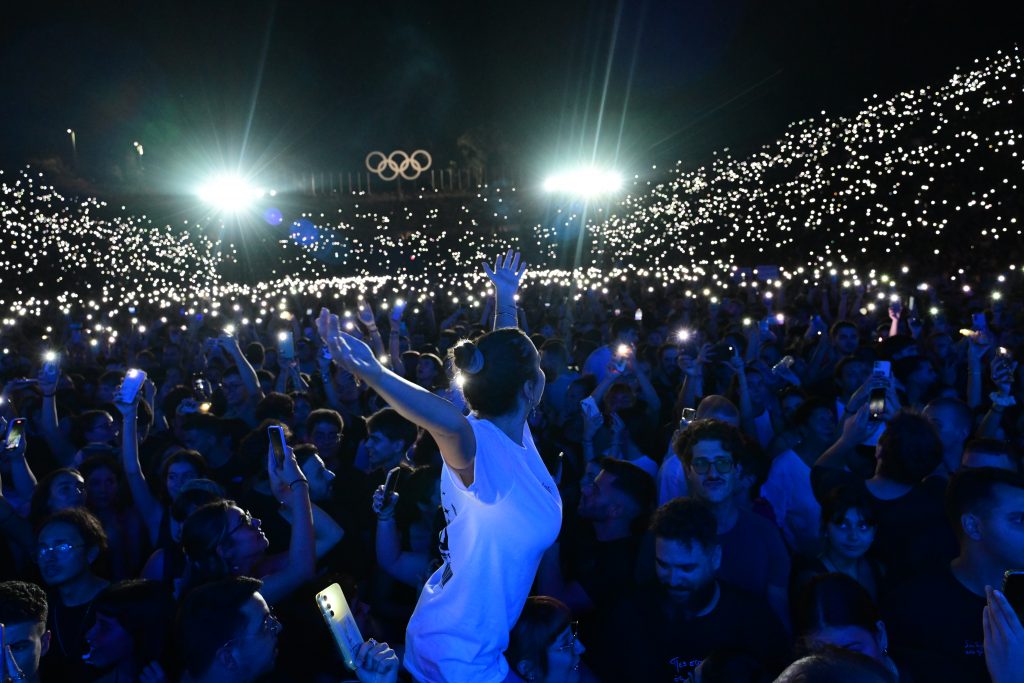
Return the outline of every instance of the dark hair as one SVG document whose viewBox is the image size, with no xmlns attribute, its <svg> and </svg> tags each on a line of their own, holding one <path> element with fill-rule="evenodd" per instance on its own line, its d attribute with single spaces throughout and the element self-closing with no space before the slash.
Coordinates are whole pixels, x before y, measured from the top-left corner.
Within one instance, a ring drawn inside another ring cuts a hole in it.
<svg viewBox="0 0 1024 683">
<path fill-rule="evenodd" d="M 609 457 L 605 457 L 600 460 L 600 468 L 615 477 L 611 487 L 623 493 L 632 500 L 636 506 L 641 518 L 649 516 L 654 507 L 657 496 L 656 484 L 653 477 L 646 471 L 634 463 Z"/>
<path fill-rule="evenodd" d="M 261 422 L 266 419 L 273 419 L 288 422 L 294 417 L 295 404 L 292 398 L 286 394 L 277 392 L 269 392 L 257 405 L 255 409 L 255 417 L 257 422 Z"/>
<path fill-rule="evenodd" d="M 317 409 L 310 412 L 305 421 L 305 430 L 307 434 L 311 433 L 315 424 L 319 422 L 327 422 L 338 428 L 339 432 L 344 432 L 344 420 L 341 415 L 337 411 L 330 409 Z"/>
<path fill-rule="evenodd" d="M 946 489 L 944 501 L 947 517 L 953 529 L 958 536 L 962 535 L 961 516 L 967 513 L 986 513 L 996 501 L 996 488 L 1001 485 L 1024 490 L 1024 477 L 1017 473 L 997 468 L 984 467 L 958 471 L 951 478 Z"/>
<path fill-rule="evenodd" d="M 262 582 L 257 579 L 246 577 L 232 577 L 216 581 L 193 590 L 186 597 L 178 614 L 176 631 L 180 642 L 180 655 L 186 672 L 193 677 L 200 677 L 208 671 L 213 662 L 217 652 L 224 644 L 233 639 L 246 624 L 246 619 L 240 609 L 262 588 Z"/>
<path fill-rule="evenodd" d="M 131 635 L 134 647 L 132 655 L 135 661 L 141 665 L 163 658 L 175 609 L 175 602 L 165 583 L 159 581 L 135 579 L 118 582 L 109 586 L 98 594 L 93 604 L 93 612 L 114 618 Z"/>
<path fill-rule="evenodd" d="M 226 560 L 218 553 L 218 546 L 224 541 L 228 531 L 228 509 L 234 505 L 234 500 L 218 500 L 200 506 L 187 517 L 182 527 L 181 544 L 187 559 L 186 573 L 184 578 L 185 590 L 231 576 Z"/>
<path fill-rule="evenodd" d="M 828 573 L 813 577 L 804 586 L 793 606 L 794 630 L 798 644 L 803 646 L 805 651 L 814 649 L 809 637 L 813 632 L 830 627 L 856 626 L 873 633 L 877 633 L 880 614 L 865 587 L 855 579 L 842 573 Z"/>
<path fill-rule="evenodd" d="M 533 380 L 539 363 L 538 352 L 526 334 L 517 328 L 503 328 L 486 333 L 474 342 L 464 340 L 451 349 L 449 353 L 456 367 L 462 374 L 464 381 L 462 388 L 463 394 L 469 406 L 484 416 L 498 416 L 508 414 L 516 408 L 518 397 L 526 382 Z M 482 367 L 477 372 L 470 372 L 478 351 L 483 359 Z"/>
<path fill-rule="evenodd" d="M 31 495 L 29 518 L 33 525 L 38 527 L 38 523 L 53 512 L 50 508 L 51 487 L 56 479 L 64 474 L 80 478 L 84 481 L 84 477 L 75 468 L 59 468 L 48 473 L 39 480 Z"/>
<path fill-rule="evenodd" d="M 950 411 L 956 421 L 959 428 L 964 429 L 970 432 L 973 425 L 973 414 L 969 406 L 963 401 L 957 398 L 945 396 L 934 399 L 926 405 L 925 410 L 932 409 L 944 409 Z"/>
<path fill-rule="evenodd" d="M 696 543 L 706 550 L 719 546 L 716 520 L 709 504 L 694 498 L 676 498 L 666 503 L 655 511 L 650 527 L 655 537 L 688 545 Z"/>
<path fill-rule="evenodd" d="M 259 342 L 254 341 L 248 344 L 245 349 L 245 357 L 254 365 L 261 365 L 265 359 L 265 347 Z"/>
<path fill-rule="evenodd" d="M 108 370 L 100 376 L 97 382 L 97 386 L 101 385 L 118 386 L 123 380 L 126 374 L 122 371 L 114 370 Z"/>
<path fill-rule="evenodd" d="M 119 510 L 123 509 L 131 504 L 131 495 L 121 462 L 112 455 L 104 453 L 86 457 L 79 465 L 79 471 L 87 482 L 92 474 L 102 469 L 107 469 L 115 476 L 117 492 L 114 507 Z"/>
<path fill-rule="evenodd" d="M 368 417 L 366 421 L 366 428 L 368 433 L 377 432 L 384 434 L 390 440 L 400 440 L 407 448 L 416 440 L 417 428 L 415 424 L 401 416 L 394 408 L 382 408 Z"/>
<path fill-rule="evenodd" d="M 85 411 L 72 421 L 72 440 L 79 448 L 87 444 L 85 440 L 85 433 L 91 429 L 95 421 L 100 418 L 108 418 L 113 420 L 113 416 L 105 410 L 94 409 Z"/>
<path fill-rule="evenodd" d="M 430 388 L 437 388 L 443 386 L 445 379 L 444 363 L 439 356 L 433 353 L 421 353 L 417 361 L 418 363 L 426 360 L 435 368 L 435 376 L 433 384 Z"/>
<path fill-rule="evenodd" d="M 704 441 L 719 441 L 723 449 L 733 457 L 734 461 L 738 459 L 743 446 L 743 441 L 739 429 L 723 421 L 711 418 L 694 420 L 676 438 L 672 445 L 673 450 L 685 465 L 691 465 L 693 457 L 693 447 L 698 443 Z"/>
<path fill-rule="evenodd" d="M 860 511 L 865 521 L 872 526 L 877 526 L 877 518 L 872 498 L 862 486 L 845 485 L 836 487 L 828 491 L 821 503 L 821 527 L 823 532 L 829 523 L 840 524 L 849 510 L 854 509 Z"/>
<path fill-rule="evenodd" d="M 183 489 L 176 500 L 171 504 L 170 511 L 171 517 L 180 523 L 184 523 L 185 521 L 193 511 L 207 504 L 218 501 L 222 499 L 217 493 L 204 488 Z"/>
<path fill-rule="evenodd" d="M 192 389 L 183 385 L 177 385 L 168 392 L 161 402 L 161 409 L 164 415 L 171 417 L 175 416 L 178 407 L 180 403 L 186 400 L 194 398 L 194 393 Z"/>
<path fill-rule="evenodd" d="M 33 583 L 15 580 L 0 582 L 0 622 L 9 625 L 25 623 L 46 623 L 48 614 L 48 605 L 45 591 L 39 586 Z"/>
<path fill-rule="evenodd" d="M 161 497 L 165 502 L 170 502 L 170 500 L 166 485 L 166 479 L 171 466 L 178 463 L 185 463 L 191 465 L 196 472 L 198 478 L 206 478 L 209 473 L 208 467 L 205 459 L 199 452 L 192 450 L 183 448 L 175 451 L 165 458 L 159 469 L 159 479 L 158 486 Z"/>
<path fill-rule="evenodd" d="M 887 478 L 908 485 L 917 484 L 937 467 L 942 460 L 943 450 L 939 436 L 931 422 L 920 414 L 906 410 L 902 410 L 889 421 L 878 442 L 879 452 L 878 472 Z"/>
<path fill-rule="evenodd" d="M 623 333 L 629 331 L 637 331 L 639 326 L 634 318 L 627 316 L 621 316 L 613 320 L 610 329 L 612 341 L 613 340 L 620 338 Z"/>
<path fill-rule="evenodd" d="M 817 397 L 808 397 L 804 401 L 794 412 L 791 419 L 794 426 L 804 426 L 810 423 L 810 421 L 815 411 L 822 410 L 828 411 L 834 422 L 836 418 L 836 410 L 834 402 Z"/>
<path fill-rule="evenodd" d="M 293 447 L 293 451 L 296 457 L 296 461 L 301 469 L 309 459 L 314 456 L 319 455 L 319 452 L 316 446 L 312 444 L 302 443 L 304 444 L 298 444 Z"/>
<path fill-rule="evenodd" d="M 841 330 L 845 328 L 850 328 L 856 333 L 858 330 L 857 326 L 852 322 L 848 320 L 839 320 L 832 325 L 829 331 L 830 338 L 834 339 Z"/>
<path fill-rule="evenodd" d="M 828 646 L 818 649 L 814 654 L 801 658 L 792 664 L 776 678 L 774 683 L 897 683 L 897 678 L 880 663 L 866 655 L 843 648 Z"/>
<path fill-rule="evenodd" d="M 570 361 L 570 357 L 569 352 L 562 340 L 555 338 L 551 338 L 544 341 L 540 348 L 540 352 L 556 357 L 561 365 L 567 365 Z"/>
<path fill-rule="evenodd" d="M 91 548 L 95 548 L 102 552 L 107 549 L 107 536 L 100 522 L 92 513 L 81 507 L 74 507 L 55 512 L 45 519 L 38 525 L 37 536 L 46 527 L 55 523 L 62 523 L 74 527 L 82 538 L 84 543 Z"/>
<path fill-rule="evenodd" d="M 509 634 L 509 643 L 505 656 L 511 668 L 516 671 L 519 663 L 525 661 L 535 667 L 545 676 L 548 672 L 549 665 L 547 651 L 557 640 L 559 635 L 570 625 L 572 618 L 571 610 L 561 601 L 549 596 L 529 596 L 516 623 Z"/>
</svg>

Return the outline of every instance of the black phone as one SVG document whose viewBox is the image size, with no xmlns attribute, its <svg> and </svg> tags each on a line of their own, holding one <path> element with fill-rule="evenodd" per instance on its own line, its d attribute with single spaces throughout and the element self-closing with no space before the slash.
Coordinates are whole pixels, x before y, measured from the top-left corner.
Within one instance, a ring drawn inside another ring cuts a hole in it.
<svg viewBox="0 0 1024 683">
<path fill-rule="evenodd" d="M 15 450 L 20 444 L 24 434 L 26 419 L 21 416 L 12 420 L 8 425 L 5 441 L 5 450 Z"/>
<path fill-rule="evenodd" d="M 871 420 L 880 420 L 885 411 L 886 403 L 887 387 L 878 387 L 871 390 L 869 400 L 869 416 Z M 891 377 L 891 364 L 887 361 L 875 361 L 873 368 L 873 376 L 883 378 L 888 381 Z"/>
<path fill-rule="evenodd" d="M 286 454 L 286 444 L 283 429 L 279 426 L 270 426 L 268 429 L 268 435 L 277 468 L 279 469 L 283 468 Z"/>
<path fill-rule="evenodd" d="M 1017 571 L 1011 570 L 1005 572 L 1001 589 L 1008 602 L 1015 611 L 1023 623 L 1024 621 L 1024 571 L 1019 570 Z"/>
</svg>

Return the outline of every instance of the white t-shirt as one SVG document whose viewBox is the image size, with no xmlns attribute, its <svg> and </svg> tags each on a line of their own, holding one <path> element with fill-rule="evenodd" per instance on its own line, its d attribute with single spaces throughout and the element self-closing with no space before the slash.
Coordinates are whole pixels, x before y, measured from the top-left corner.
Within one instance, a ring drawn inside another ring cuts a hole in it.
<svg viewBox="0 0 1024 683">
<path fill-rule="evenodd" d="M 790 448 L 775 457 L 771 464 L 770 471 L 766 481 L 761 488 L 761 494 L 772 506 L 777 522 L 788 545 L 796 550 L 813 556 L 817 551 L 820 528 L 821 508 L 813 493 L 811 485 L 811 468 Z"/>
<path fill-rule="evenodd" d="M 671 500 L 678 497 L 684 497 L 688 495 L 688 485 L 681 460 L 670 447 L 658 471 L 656 479 L 658 494 L 658 506 L 662 505 Z"/>
<path fill-rule="evenodd" d="M 603 380 L 608 373 L 608 366 L 612 361 L 614 356 L 610 347 L 606 345 L 602 345 L 596 349 L 589 355 L 584 364 L 583 371 L 584 374 L 593 374 L 599 383 Z"/>
<path fill-rule="evenodd" d="M 441 480 L 441 498 L 447 524 L 441 535 L 442 566 L 427 580 L 407 628 L 404 666 L 421 683 L 499 683 L 507 677 L 508 667 L 503 654 L 508 645 L 509 634 L 525 604 L 543 552 L 556 540 L 561 524 L 561 497 L 535 446 L 528 426 L 524 426 L 522 447 L 512 441 L 490 421 L 468 417 L 477 441 L 473 484 L 466 488 L 457 474 L 445 464 Z"/>
</svg>

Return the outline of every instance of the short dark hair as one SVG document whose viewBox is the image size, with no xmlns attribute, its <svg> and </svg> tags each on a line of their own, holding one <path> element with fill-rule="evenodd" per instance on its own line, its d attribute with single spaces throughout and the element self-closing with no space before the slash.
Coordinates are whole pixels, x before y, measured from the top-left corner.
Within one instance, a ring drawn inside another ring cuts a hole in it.
<svg viewBox="0 0 1024 683">
<path fill-rule="evenodd" d="M 271 392 L 258 402 L 255 409 L 255 417 L 257 422 L 261 422 L 266 419 L 273 419 L 286 422 L 291 420 L 294 415 L 295 406 L 292 398 L 286 394 L 277 392 Z"/>
<path fill-rule="evenodd" d="M 967 513 L 976 513 L 988 511 L 995 501 L 996 488 L 1001 485 L 1024 490 L 1024 477 L 1017 473 L 997 468 L 984 467 L 957 471 L 950 479 L 945 493 L 944 504 L 948 520 L 957 536 L 962 535 L 961 516 Z"/>
<path fill-rule="evenodd" d="M 791 664 L 775 679 L 775 683 L 896 683 L 896 676 L 875 659 L 855 651 L 835 646 L 825 646 Z"/>
<path fill-rule="evenodd" d="M 743 447 L 743 440 L 739 429 L 723 421 L 715 419 L 700 419 L 692 422 L 678 435 L 673 443 L 673 450 L 685 465 L 691 465 L 693 457 L 693 446 L 703 441 L 719 441 L 726 452 L 733 456 L 734 461 L 738 459 Z"/>
<path fill-rule="evenodd" d="M 305 429 L 307 433 L 312 432 L 315 424 L 319 422 L 327 422 L 337 427 L 340 432 L 344 432 L 345 423 L 343 418 L 337 411 L 330 409 L 317 409 L 310 412 L 305 421 Z"/>
<path fill-rule="evenodd" d="M 852 322 L 848 320 L 839 320 L 832 325 L 829 331 L 830 338 L 834 338 L 837 336 L 838 332 L 845 328 L 849 328 L 859 335 L 858 327 Z"/>
<path fill-rule="evenodd" d="M 562 602 L 552 597 L 544 596 L 529 596 L 509 636 L 509 643 L 505 655 L 511 668 L 516 669 L 519 662 L 526 661 L 538 668 L 542 674 L 547 675 L 549 665 L 547 651 L 556 641 L 559 635 L 569 626 L 572 619 L 571 610 Z"/>
<path fill-rule="evenodd" d="M 515 409 L 518 396 L 525 383 L 533 379 L 539 363 L 539 355 L 533 343 L 523 331 L 517 328 L 503 328 L 486 333 L 474 342 L 465 340 L 448 350 L 455 367 L 461 372 L 463 380 L 462 391 L 469 406 L 487 417 L 504 415 Z M 483 363 L 479 370 L 470 373 L 477 351 L 482 355 Z"/>
<path fill-rule="evenodd" d="M 873 526 L 877 526 L 877 516 L 874 508 L 873 497 L 869 495 L 864 487 L 855 485 L 840 485 L 828 491 L 821 503 L 821 526 L 823 531 L 828 523 L 840 524 L 849 510 L 853 509 L 861 511 L 865 521 Z"/>
<path fill-rule="evenodd" d="M 238 634 L 246 625 L 246 620 L 240 609 L 262 588 L 262 582 L 257 579 L 246 577 L 231 577 L 209 583 L 193 590 L 186 596 L 178 614 L 177 631 L 180 642 L 180 655 L 186 672 L 193 677 L 202 676 L 209 670 L 219 649 Z"/>
<path fill-rule="evenodd" d="M 614 476 L 612 487 L 628 496 L 636 505 L 641 516 L 649 515 L 656 501 L 657 493 L 654 478 L 646 471 L 634 463 L 610 457 L 605 457 L 600 460 L 600 468 Z"/>
<path fill-rule="evenodd" d="M 94 515 L 84 508 L 74 507 L 58 511 L 45 518 L 38 526 L 37 535 L 47 526 L 54 523 L 63 523 L 75 528 L 87 546 L 103 551 L 107 550 L 107 536 L 100 522 Z"/>
<path fill-rule="evenodd" d="M 898 482 L 910 485 L 917 484 L 941 463 L 943 455 L 943 448 L 939 435 L 930 421 L 921 414 L 906 410 L 901 410 L 888 423 L 885 430 L 878 439 L 879 457 L 878 471 L 881 475 Z"/>
<path fill-rule="evenodd" d="M 45 591 L 39 586 L 33 583 L 15 580 L 0 582 L 0 622 L 9 625 L 25 623 L 46 623 L 48 614 L 48 605 Z"/>
<path fill-rule="evenodd" d="M 393 408 L 382 408 L 368 417 L 366 421 L 367 433 L 378 432 L 384 434 L 389 440 L 400 440 L 408 447 L 416 440 L 417 428 L 415 424 L 403 417 Z"/>
<path fill-rule="evenodd" d="M 710 506 L 706 503 L 695 498 L 681 497 L 669 501 L 655 511 L 650 528 L 655 537 L 688 545 L 696 543 L 706 550 L 718 546 L 717 523 Z"/>
</svg>

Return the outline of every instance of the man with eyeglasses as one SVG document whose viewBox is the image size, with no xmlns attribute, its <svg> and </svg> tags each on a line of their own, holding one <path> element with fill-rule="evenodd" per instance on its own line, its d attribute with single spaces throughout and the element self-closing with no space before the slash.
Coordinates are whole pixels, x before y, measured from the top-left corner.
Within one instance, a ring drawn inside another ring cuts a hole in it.
<svg viewBox="0 0 1024 683">
<path fill-rule="evenodd" d="M 177 623 L 181 646 L 180 656 L 184 667 L 182 683 L 249 683 L 272 670 L 277 655 L 277 639 L 282 626 L 270 611 L 266 602 L 259 592 L 262 584 L 259 580 L 246 577 L 233 577 L 201 586 L 188 594 L 179 612 Z"/>
<path fill-rule="evenodd" d="M 771 521 L 741 506 L 743 468 L 740 463 L 745 443 L 738 428 L 717 420 L 695 420 L 679 435 L 673 445 L 674 451 L 682 461 L 690 495 L 708 503 L 716 518 L 718 538 L 722 555 L 717 577 L 766 599 L 782 622 L 788 625 L 788 583 L 790 571 L 790 559 L 778 528 Z"/>
<path fill-rule="evenodd" d="M 91 569 L 106 548 L 107 540 L 100 522 L 83 508 L 69 508 L 55 513 L 44 521 L 39 530 L 35 555 L 41 577 L 49 590 L 48 600 L 49 606 L 48 627 L 52 634 L 50 653 L 42 665 L 41 672 L 43 680 L 66 681 L 88 680 L 81 657 L 84 653 L 84 633 L 92 603 L 98 593 L 110 584 Z"/>
</svg>

